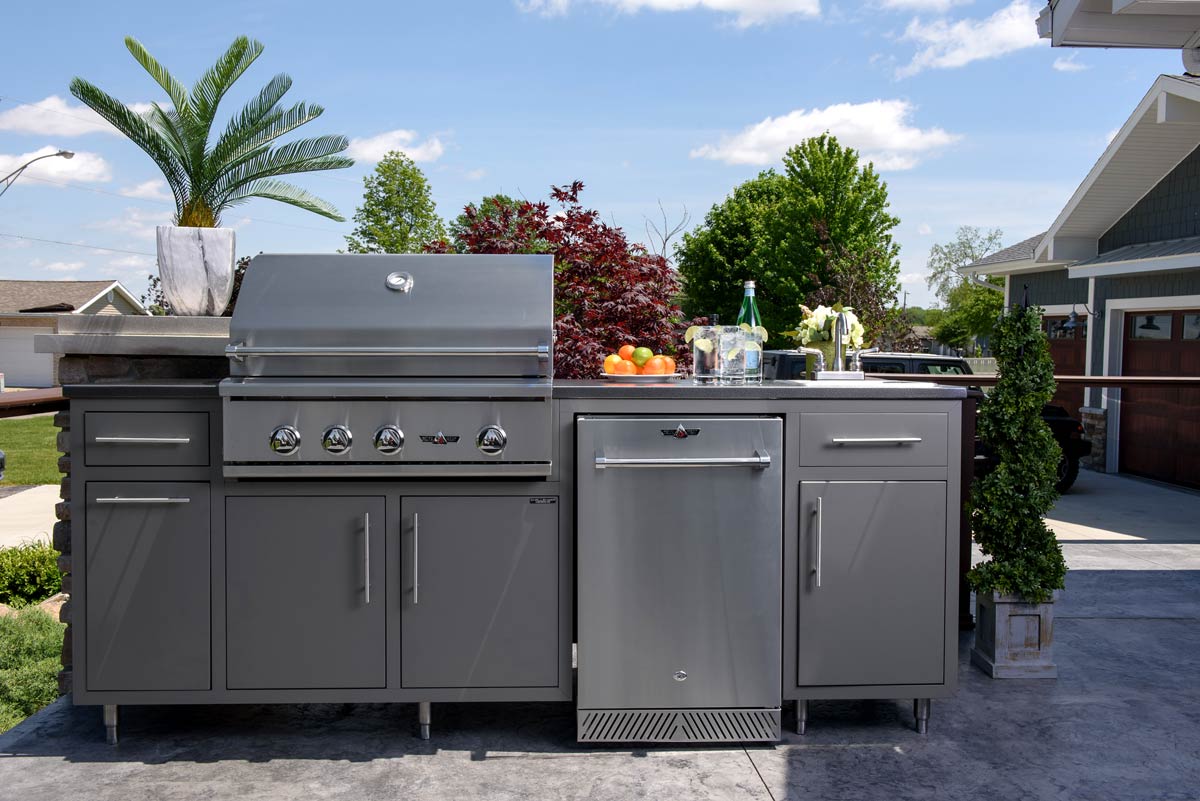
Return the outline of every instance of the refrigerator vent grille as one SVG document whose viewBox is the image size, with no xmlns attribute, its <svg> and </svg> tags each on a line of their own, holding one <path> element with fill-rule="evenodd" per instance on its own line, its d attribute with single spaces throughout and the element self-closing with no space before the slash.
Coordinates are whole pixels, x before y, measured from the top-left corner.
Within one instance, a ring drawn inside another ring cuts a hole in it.
<svg viewBox="0 0 1200 801">
<path fill-rule="evenodd" d="M 727 742 L 776 741 L 780 739 L 780 710 L 736 710 L 699 710 L 579 711 L 578 716 L 578 742 Z"/>
</svg>

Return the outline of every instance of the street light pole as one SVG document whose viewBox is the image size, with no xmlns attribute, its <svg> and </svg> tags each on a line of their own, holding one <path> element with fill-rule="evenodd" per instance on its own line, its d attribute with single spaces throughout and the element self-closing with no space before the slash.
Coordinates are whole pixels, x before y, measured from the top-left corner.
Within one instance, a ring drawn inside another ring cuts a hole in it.
<svg viewBox="0 0 1200 801">
<path fill-rule="evenodd" d="M 57 157 L 62 157 L 66 159 L 70 159 L 74 157 L 74 152 L 65 150 L 60 150 L 56 152 L 42 155 L 30 160 L 0 180 L 0 196 L 4 195 L 8 189 L 16 180 L 29 166 L 42 159 Z"/>
</svg>

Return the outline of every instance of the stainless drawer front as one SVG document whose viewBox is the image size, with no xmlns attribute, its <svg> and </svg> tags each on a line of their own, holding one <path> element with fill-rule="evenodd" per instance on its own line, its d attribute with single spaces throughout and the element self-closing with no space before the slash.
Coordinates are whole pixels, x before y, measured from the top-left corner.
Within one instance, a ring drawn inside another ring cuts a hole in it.
<svg viewBox="0 0 1200 801">
<path fill-rule="evenodd" d="M 948 464 L 948 415 L 944 413 L 814 413 L 801 413 L 799 429 L 800 444 L 799 463 L 805 467 L 824 466 L 862 466 L 881 467 L 904 466 L 944 466 Z"/>
<path fill-rule="evenodd" d="M 84 416 L 85 440 L 85 463 L 89 466 L 208 466 L 210 462 L 209 445 L 209 415 L 205 412 L 87 412 Z"/>
</svg>

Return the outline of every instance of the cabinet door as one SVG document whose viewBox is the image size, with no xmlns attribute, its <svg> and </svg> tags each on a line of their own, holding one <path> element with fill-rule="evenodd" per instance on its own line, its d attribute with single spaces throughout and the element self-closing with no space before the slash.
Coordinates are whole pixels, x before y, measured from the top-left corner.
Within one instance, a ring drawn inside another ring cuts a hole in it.
<svg viewBox="0 0 1200 801">
<path fill-rule="evenodd" d="M 402 499 L 405 591 L 402 601 L 402 682 L 408 688 L 552 687 L 558 685 L 558 577 L 558 503 L 554 497 L 409 497 Z"/>
<path fill-rule="evenodd" d="M 227 682 L 230 689 L 382 688 L 386 685 L 384 567 L 384 500 L 376 497 L 230 497 L 226 504 L 227 646 Z"/>
<path fill-rule="evenodd" d="M 800 489 L 800 512 L 797 686 L 810 686 L 942 683 L 944 674 L 946 569 L 946 482 L 912 481 L 860 482 L 802 482 Z"/>
<path fill-rule="evenodd" d="M 209 486 L 202 483 L 135 483 L 89 482 L 86 488 L 85 537 L 86 562 L 85 589 L 86 686 L 89 691 L 206 690 L 211 687 Z"/>
</svg>

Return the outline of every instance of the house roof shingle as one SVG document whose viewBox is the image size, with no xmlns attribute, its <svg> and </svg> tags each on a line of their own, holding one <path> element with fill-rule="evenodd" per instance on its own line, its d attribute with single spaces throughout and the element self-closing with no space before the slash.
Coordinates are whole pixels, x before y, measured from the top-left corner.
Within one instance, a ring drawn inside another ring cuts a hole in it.
<svg viewBox="0 0 1200 801">
<path fill-rule="evenodd" d="M 967 265 L 965 269 L 970 269 L 995 264 L 1029 260 L 1033 258 L 1037 247 L 1045 236 L 1046 231 L 979 259 Z"/>
<path fill-rule="evenodd" d="M 1200 254 L 1200 236 L 1190 237 L 1129 245 L 1106 252 L 1093 258 L 1075 263 L 1072 267 L 1086 267 L 1184 255 Z"/>
<path fill-rule="evenodd" d="M 117 282 L 112 280 L 102 281 L 74 281 L 0 280 L 0 313 L 17 313 L 37 310 L 49 313 L 76 310 Z"/>
</svg>

